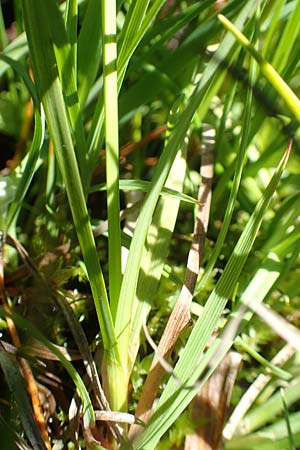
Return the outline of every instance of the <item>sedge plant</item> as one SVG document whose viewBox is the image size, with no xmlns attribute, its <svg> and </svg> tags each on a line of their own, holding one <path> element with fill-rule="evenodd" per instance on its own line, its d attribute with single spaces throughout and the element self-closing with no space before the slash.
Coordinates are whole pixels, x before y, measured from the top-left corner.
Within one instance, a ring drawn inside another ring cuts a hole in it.
<svg viewBox="0 0 300 450">
<path fill-rule="evenodd" d="M 11 427 L 12 417 L 6 408 L 0 425 L 18 448 L 102 448 L 139 449 L 188 448 L 187 433 L 201 440 L 204 416 L 195 424 L 188 407 L 234 345 L 244 360 L 233 393 L 236 423 L 223 424 L 218 433 L 226 449 L 297 448 L 300 444 L 298 355 L 289 333 L 298 341 L 297 318 L 300 235 L 299 230 L 299 129 L 300 111 L 299 88 L 299 1 L 274 1 L 187 2 L 92 0 L 41 1 L 14 1 L 17 24 L 14 39 L 8 45 L 4 23 L 0 16 L 0 75 L 5 82 L 0 107 L 4 118 L 1 130 L 19 141 L 11 162 L 2 171 L 0 182 L 1 215 L 0 290 L 3 305 L 0 310 L 3 339 L 0 344 L 0 366 L 9 389 L 16 393 L 15 402 L 6 394 L 20 418 L 15 431 Z M 44 359 L 56 377 L 72 387 L 72 395 L 49 393 L 56 405 L 50 414 L 57 425 L 51 429 L 43 402 L 38 405 L 45 413 L 44 423 L 38 423 L 27 375 L 19 358 L 25 360 L 37 381 L 44 374 L 39 361 Z M 162 334 L 178 325 L 172 313 L 183 289 L 189 290 L 190 302 L 186 305 L 187 323 L 174 337 Z M 205 185 L 205 130 L 210 130 L 213 178 Z M 266 376 L 252 402 L 242 387 Z M 186 259 L 196 244 L 200 265 L 192 274 Z M 149 367 L 154 356 L 160 361 L 160 376 L 155 378 Z M 192 235 L 198 220 L 207 221 L 201 236 Z M 276 356 L 285 345 L 293 348 L 282 363 Z M 209 195 L 196 197 L 200 186 L 211 186 Z M 21 125 L 8 128 L 12 111 Z M 41 327 L 41 317 L 45 317 L 45 327 Z M 271 308 L 271 321 L 265 303 Z"/>
</svg>

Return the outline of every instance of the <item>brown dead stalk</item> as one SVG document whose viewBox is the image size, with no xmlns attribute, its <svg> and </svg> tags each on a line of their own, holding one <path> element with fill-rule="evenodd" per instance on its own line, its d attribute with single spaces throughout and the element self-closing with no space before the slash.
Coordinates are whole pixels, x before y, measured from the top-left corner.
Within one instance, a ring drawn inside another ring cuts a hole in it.
<svg viewBox="0 0 300 450">
<path fill-rule="evenodd" d="M 229 352 L 223 360 L 218 366 L 210 378 L 208 379 L 194 399 L 191 405 L 191 413 L 196 425 L 195 433 L 186 436 L 184 450 L 220 450 L 223 448 L 222 439 L 222 434 L 224 425 L 228 412 L 232 390 L 234 385 L 239 366 L 242 358 L 240 354 L 236 352 Z"/>
</svg>

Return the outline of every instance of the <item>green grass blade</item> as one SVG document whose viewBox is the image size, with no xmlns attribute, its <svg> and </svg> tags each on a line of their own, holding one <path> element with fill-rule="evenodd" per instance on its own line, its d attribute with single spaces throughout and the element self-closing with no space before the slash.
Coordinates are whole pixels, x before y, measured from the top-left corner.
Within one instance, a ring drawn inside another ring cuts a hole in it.
<svg viewBox="0 0 300 450">
<path fill-rule="evenodd" d="M 274 33 L 278 24 L 280 18 L 280 14 L 283 6 L 285 2 L 285 0 L 277 0 L 274 2 L 273 9 L 273 16 L 270 24 L 267 31 L 266 38 L 265 38 L 263 51 L 262 52 L 264 58 L 267 54 L 271 43 L 273 39 Z"/>
<path fill-rule="evenodd" d="M 120 217 L 119 178 L 119 138 L 118 113 L 117 61 L 116 8 L 116 1 L 109 0 L 102 1 L 103 43 L 103 64 L 104 86 L 104 105 L 105 127 L 106 169 L 107 199 L 108 225 L 108 253 L 109 275 L 109 290 L 110 306 L 113 320 L 115 320 L 118 305 L 121 282 L 121 240 Z"/>
<path fill-rule="evenodd" d="M 270 372 L 274 375 L 284 380 L 289 381 L 292 379 L 292 375 L 286 371 L 278 367 L 271 363 L 263 357 L 256 351 L 243 339 L 238 337 L 235 341 L 235 343 L 245 351 L 259 363 L 264 367 L 269 369 L 269 373 Z"/>
<path fill-rule="evenodd" d="M 119 190 L 135 190 L 144 192 L 148 192 L 151 184 L 151 182 L 143 180 L 133 179 L 123 179 L 119 181 Z M 177 200 L 188 203 L 192 205 L 197 205 L 198 203 L 197 199 L 169 187 L 165 186 L 161 191 L 161 195 L 164 196 L 171 197 Z M 93 185 L 89 191 L 91 193 L 101 191 L 105 191 L 107 188 L 105 184 L 98 185 Z"/>
<path fill-rule="evenodd" d="M 20 75 L 30 95 L 35 106 L 36 107 L 40 106 L 39 105 L 39 101 L 35 86 L 34 85 L 27 72 L 24 68 L 22 64 L 18 61 L 12 58 L 11 56 L 7 55 L 7 53 L 3 52 L 4 53 L 0 53 L 0 58 L 1 62 L 4 62 Z"/>
<path fill-rule="evenodd" d="M 5 49 L 5 55 L 6 55 L 15 60 L 18 61 L 23 57 L 28 54 L 28 48 L 26 34 L 22 33 L 13 40 Z M 8 68 L 9 67 L 5 62 L 1 61 L 0 64 L 0 76 L 1 78 Z M 78 4 L 82 3 L 85 0 L 78 0 Z M 64 2 L 61 6 L 62 11 L 64 8 L 65 4 Z M 72 1 L 77 1 L 75 0 L 69 0 Z M 72 40 L 69 41 L 72 42 Z"/>
<path fill-rule="evenodd" d="M 8 447 L 9 444 L 11 449 L 14 444 L 15 444 L 14 450 L 17 448 L 23 450 L 34 450 L 33 447 L 29 446 L 29 445 L 24 438 L 20 436 L 10 424 L 1 416 L 0 417 L 0 430 L 2 441 L 4 441 Z"/>
<path fill-rule="evenodd" d="M 57 291 L 55 294 L 55 300 L 58 304 L 62 311 L 68 323 L 70 329 L 72 333 L 77 346 L 80 352 L 89 377 L 90 377 L 95 395 L 102 408 L 107 408 L 107 403 L 106 399 L 103 394 L 103 390 L 99 380 L 94 359 L 90 350 L 87 338 L 81 324 L 77 318 L 65 295 L 62 293 Z M 48 284 L 45 284 L 46 289 Z"/>
<path fill-rule="evenodd" d="M 8 42 L 6 33 L 5 28 L 4 18 L 3 17 L 2 7 L 0 4 L 0 49 L 1 51 L 7 46 Z"/>
<path fill-rule="evenodd" d="M 116 333 L 123 333 L 120 337 L 120 352 L 127 358 L 130 330 L 130 325 L 132 314 L 132 309 L 138 277 L 140 267 L 140 263 L 147 232 L 150 225 L 153 213 L 157 203 L 158 199 L 176 155 L 178 148 L 181 144 L 185 136 L 190 123 L 202 97 L 202 90 L 197 89 L 195 95 L 193 96 L 189 105 L 176 126 L 168 144 L 161 157 L 158 164 L 148 193 L 137 222 L 135 232 L 132 240 L 126 268 L 122 284 L 118 312 L 116 319 Z"/>
<path fill-rule="evenodd" d="M 272 61 L 272 66 L 279 72 L 277 73 L 282 73 L 287 63 L 292 49 L 294 45 L 296 39 L 299 38 L 300 26 L 300 0 L 298 0 L 295 5 L 293 11 L 290 15 L 287 23 L 285 27 L 284 26 L 284 31 L 276 50 L 274 57 Z"/>
<path fill-rule="evenodd" d="M 101 59 L 102 55 L 102 41 L 101 6 L 102 2 L 99 0 L 89 0 L 87 3 L 87 8 L 78 38 L 78 92 L 80 103 L 83 108 L 91 88 L 95 80 Z"/>
<path fill-rule="evenodd" d="M 287 242 L 287 246 L 279 252 L 272 249 L 264 262 L 254 275 L 244 292 L 241 295 L 240 304 L 248 304 L 254 297 L 259 304 L 266 298 L 279 282 L 280 278 L 284 278 L 284 272 L 289 273 L 289 266 L 294 258 L 297 258 L 300 248 L 300 241 L 299 238 L 296 246 L 293 242 L 292 247 Z M 245 414 L 254 402 L 260 392 L 268 381 L 266 379 L 261 389 L 255 389 L 256 393 L 254 397 L 251 385 L 233 412 L 226 426 L 226 436 L 232 436 Z M 252 320 L 253 312 L 248 310 L 244 316 L 241 324 L 240 331 L 242 331 L 245 324 Z M 286 264 L 286 254 L 290 251 L 294 253 L 290 264 Z M 272 378 L 268 375 L 262 375 L 260 374 L 254 382 L 260 384 L 259 380 L 262 378 Z M 244 400 L 245 396 L 247 398 L 251 397 L 251 403 Z M 291 356 L 291 350 L 289 353 L 289 359 Z M 288 238 L 283 241 L 287 241 L 290 239 Z M 276 360 L 279 364 L 280 359 Z"/>
<path fill-rule="evenodd" d="M 296 450 L 296 448 L 295 446 L 290 422 L 288 409 L 285 396 L 284 390 L 281 387 L 280 392 L 282 400 L 285 418 L 287 427 L 289 442 L 289 450 Z"/>
<path fill-rule="evenodd" d="M 130 10 L 126 16 L 126 20 L 120 37 L 120 46 L 118 62 L 119 82 L 119 88 L 121 88 L 127 66 L 135 49 L 149 28 L 153 20 L 164 3 L 163 0 L 155 0 L 148 11 L 149 0 L 141 0 L 138 2 L 131 2 Z"/>
<path fill-rule="evenodd" d="M 147 57 L 155 51 L 153 50 L 159 49 L 163 44 L 176 35 L 180 30 L 194 19 L 196 19 L 203 12 L 214 3 L 214 0 L 205 0 L 200 3 L 196 3 L 186 7 L 181 11 L 179 11 L 178 15 L 169 17 L 164 20 L 154 23 L 148 31 L 143 40 L 147 43 L 150 42 L 151 46 L 147 52 Z M 143 45 L 143 41 L 142 41 L 140 45 Z"/>
<path fill-rule="evenodd" d="M 187 66 L 182 64 L 182 61 L 189 61 L 193 64 L 199 60 L 199 55 L 202 55 L 203 49 L 203 42 L 215 39 L 215 35 L 219 32 L 214 15 L 211 15 L 207 23 L 199 25 L 181 44 L 177 49 L 166 55 L 166 57 L 156 63 L 152 70 L 143 74 L 143 77 L 131 87 L 122 93 L 119 104 L 120 116 L 126 121 L 137 110 L 143 105 L 163 94 L 166 88 L 170 90 L 170 85 L 166 84 L 165 80 L 178 80 L 180 81 L 172 84 L 172 93 L 176 99 L 182 93 L 181 86 L 182 79 L 186 80 L 186 76 Z M 216 52 L 218 58 L 208 76 L 203 79 L 203 83 L 207 83 L 209 79 L 212 79 L 219 62 L 223 61 L 224 54 L 228 55 L 226 47 L 222 41 L 221 45 L 224 52 Z M 235 17 L 237 9 L 241 10 L 241 3 L 234 0 L 228 6 L 228 12 Z M 242 11 L 254 9 L 255 5 L 249 3 L 246 5 L 242 5 Z M 206 13 L 209 6 L 206 2 L 200 2 L 204 9 L 202 12 Z M 225 41 L 229 42 L 227 38 Z"/>
<path fill-rule="evenodd" d="M 69 43 L 71 48 L 70 51 L 70 58 L 71 64 L 74 70 L 75 78 L 75 83 L 77 87 L 77 35 L 78 29 L 77 25 L 78 19 L 78 5 L 77 0 L 69 0 L 66 2 L 65 17 L 65 24 Z"/>
</svg>

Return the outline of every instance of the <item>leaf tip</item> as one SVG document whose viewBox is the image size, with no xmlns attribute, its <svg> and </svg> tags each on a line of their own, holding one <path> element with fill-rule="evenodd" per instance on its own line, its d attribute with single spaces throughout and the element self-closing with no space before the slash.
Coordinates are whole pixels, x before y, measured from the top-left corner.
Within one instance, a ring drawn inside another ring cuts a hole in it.
<svg viewBox="0 0 300 450">
<path fill-rule="evenodd" d="M 226 20 L 226 17 L 222 14 L 218 14 L 217 16 L 218 20 L 222 22 L 223 24 Z"/>
<path fill-rule="evenodd" d="M 288 160 L 292 149 L 293 144 L 293 140 L 291 139 L 289 142 L 288 148 L 286 150 L 284 156 L 285 164 Z"/>
</svg>

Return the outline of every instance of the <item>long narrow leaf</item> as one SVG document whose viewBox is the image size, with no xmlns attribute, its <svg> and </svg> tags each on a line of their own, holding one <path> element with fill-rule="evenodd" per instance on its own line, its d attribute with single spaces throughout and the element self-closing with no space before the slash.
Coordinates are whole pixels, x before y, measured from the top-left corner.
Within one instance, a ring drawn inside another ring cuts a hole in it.
<svg viewBox="0 0 300 450">
<path fill-rule="evenodd" d="M 119 180 L 119 188 L 122 190 L 137 190 L 145 192 L 148 192 L 151 184 L 149 181 L 133 179 L 132 180 L 128 179 Z M 195 205 L 198 203 L 197 199 L 171 188 L 166 186 L 161 190 L 161 195 L 171 197 L 177 200 Z M 101 185 L 94 185 L 89 191 L 91 194 L 92 192 L 105 191 L 108 187 L 103 184 Z"/>
<path fill-rule="evenodd" d="M 108 244 L 109 284 L 110 288 L 109 290 L 110 304 L 113 320 L 115 319 L 118 304 L 121 282 L 121 240 L 120 219 L 119 176 L 119 139 L 118 116 L 118 98 L 117 75 L 117 55 L 116 12 L 116 5 L 115 1 L 109 0 L 102 1 L 103 29 L 103 54 L 104 98 L 105 134 L 106 160 L 107 207 L 108 215 Z M 114 409 L 118 409 L 118 405 L 114 405 Z"/>
<path fill-rule="evenodd" d="M 285 395 L 283 389 L 280 390 L 280 391 L 282 399 L 283 407 L 286 421 L 288 434 L 289 440 L 289 450 L 296 450 L 296 448 L 294 442 L 293 436 L 291 428 L 291 424 L 290 424 L 288 408 L 286 402 Z"/>
<path fill-rule="evenodd" d="M 87 4 L 87 8 L 78 38 L 78 89 L 80 104 L 83 107 L 97 74 L 97 71 L 101 60 L 102 52 L 102 35 L 101 37 L 102 26 L 100 14 L 101 14 L 101 0 L 89 0 Z"/>
</svg>

